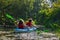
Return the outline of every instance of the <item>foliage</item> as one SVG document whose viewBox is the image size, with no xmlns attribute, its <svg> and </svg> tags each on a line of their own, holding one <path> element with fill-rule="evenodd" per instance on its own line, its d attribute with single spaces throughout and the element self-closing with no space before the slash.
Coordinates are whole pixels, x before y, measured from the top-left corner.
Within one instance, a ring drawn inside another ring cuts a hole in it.
<svg viewBox="0 0 60 40">
<path fill-rule="evenodd" d="M 30 17 L 34 18 L 32 19 L 35 20 L 36 24 L 43 25 L 45 25 L 46 28 L 50 28 L 56 30 L 54 29 L 59 29 L 60 27 L 60 17 L 59 19 L 60 15 L 60 0 L 59 0 L 52 2 L 51 3 L 51 4 L 46 3 L 46 1 L 44 0 L 0 0 L 0 5 L 1 3 L 0 8 L 0 16 L 1 14 L 0 18 L 2 19 L 2 12 L 3 14 L 4 15 L 7 13 L 11 13 L 9 14 L 11 15 L 16 19 L 22 18 L 22 19 L 26 20 Z M 5 15 L 4 18 L 7 19 L 9 18 L 6 18 Z M 52 1 L 53 1 L 54 0 L 52 0 Z M 4 10 L 5 10 L 5 11 L 4 12 Z"/>
</svg>

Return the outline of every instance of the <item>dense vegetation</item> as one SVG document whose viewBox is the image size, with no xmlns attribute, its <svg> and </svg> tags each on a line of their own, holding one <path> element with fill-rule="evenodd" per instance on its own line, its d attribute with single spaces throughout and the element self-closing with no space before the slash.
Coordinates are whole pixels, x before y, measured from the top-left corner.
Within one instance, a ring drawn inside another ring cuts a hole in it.
<svg viewBox="0 0 60 40">
<path fill-rule="evenodd" d="M 7 22 L 7 25 L 10 21 L 12 24 L 13 21 L 4 15 L 9 14 L 10 15 L 15 19 L 13 20 L 17 19 L 16 20 L 20 18 L 25 19 L 23 20 L 27 20 L 29 18 L 27 17 L 32 17 L 33 19 L 36 23 L 36 24 L 41 25 L 43 25 L 47 28 L 55 29 L 55 30 L 60 28 L 60 17 L 59 19 L 60 15 L 60 0 L 51 0 L 50 2 L 45 0 L 0 0 L 0 24 L 4 24 L 2 23 Z"/>
</svg>

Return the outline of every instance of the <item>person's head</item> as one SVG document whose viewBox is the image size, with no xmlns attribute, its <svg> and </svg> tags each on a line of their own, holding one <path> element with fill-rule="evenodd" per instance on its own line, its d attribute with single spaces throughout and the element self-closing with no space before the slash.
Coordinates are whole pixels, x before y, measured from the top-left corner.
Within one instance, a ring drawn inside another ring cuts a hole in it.
<svg viewBox="0 0 60 40">
<path fill-rule="evenodd" d="M 23 23 L 20 19 L 19 24 L 23 24 Z"/>
<path fill-rule="evenodd" d="M 29 20 L 29 22 L 32 22 L 32 20 Z"/>
<path fill-rule="evenodd" d="M 21 19 L 20 18 L 19 24 L 23 24 L 25 22 Z"/>
<path fill-rule="evenodd" d="M 32 18 L 29 18 L 28 21 L 31 22 L 32 22 Z"/>
</svg>

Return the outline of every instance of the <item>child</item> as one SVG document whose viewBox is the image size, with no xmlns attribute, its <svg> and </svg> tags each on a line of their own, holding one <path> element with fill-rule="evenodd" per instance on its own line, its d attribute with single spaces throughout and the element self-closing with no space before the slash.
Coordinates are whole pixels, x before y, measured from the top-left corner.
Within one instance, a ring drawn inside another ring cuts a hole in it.
<svg viewBox="0 0 60 40">
<path fill-rule="evenodd" d="M 23 29 L 24 29 L 25 25 L 23 20 L 20 20 L 18 26 L 18 28 Z"/>
</svg>

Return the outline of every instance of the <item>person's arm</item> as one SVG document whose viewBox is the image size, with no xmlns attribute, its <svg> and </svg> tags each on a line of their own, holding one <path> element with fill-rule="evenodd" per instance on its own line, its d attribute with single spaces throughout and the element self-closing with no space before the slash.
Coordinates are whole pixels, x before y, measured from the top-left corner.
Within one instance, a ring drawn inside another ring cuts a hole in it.
<svg viewBox="0 0 60 40">
<path fill-rule="evenodd" d="M 15 26 L 18 26 L 19 22 L 15 22 Z"/>
</svg>

